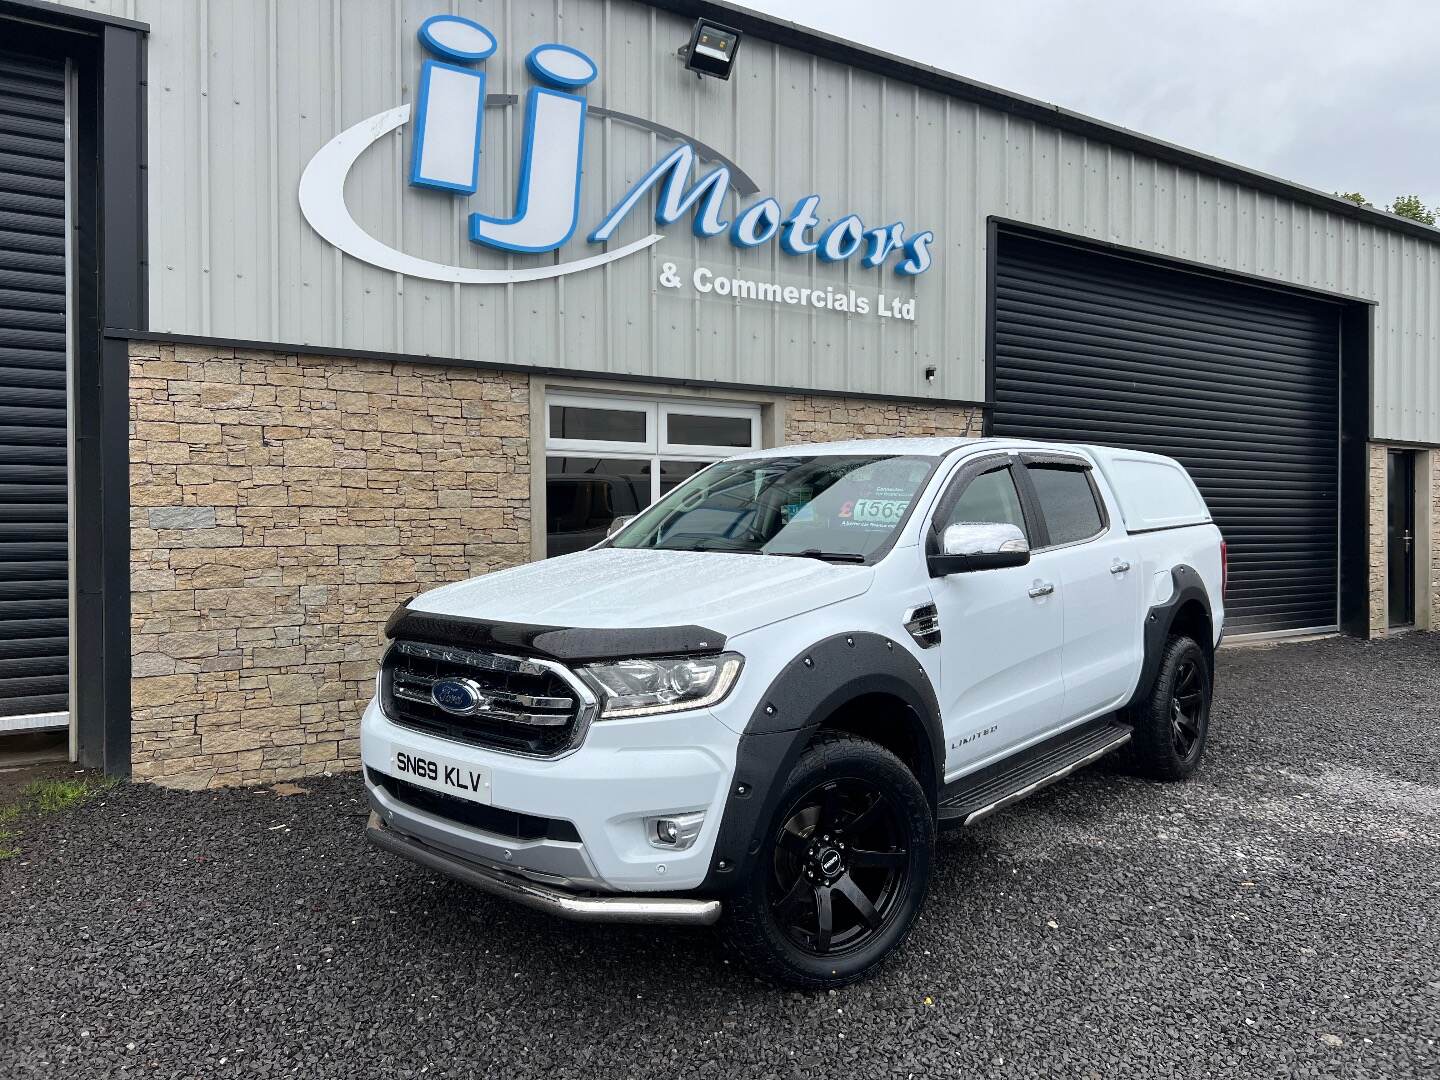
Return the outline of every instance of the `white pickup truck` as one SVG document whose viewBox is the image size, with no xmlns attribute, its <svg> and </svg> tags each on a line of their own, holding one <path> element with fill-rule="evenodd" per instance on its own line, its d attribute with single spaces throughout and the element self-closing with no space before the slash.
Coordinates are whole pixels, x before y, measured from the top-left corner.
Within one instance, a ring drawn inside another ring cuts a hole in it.
<svg viewBox="0 0 1440 1080">
<path fill-rule="evenodd" d="M 756 970 L 785 985 L 820 989 L 853 981 L 878 964 L 906 935 L 927 892 L 938 826 L 968 824 L 1122 747 L 1141 774 L 1179 780 L 1194 771 L 1207 741 L 1215 649 L 1222 635 L 1226 548 L 1191 477 L 1173 459 L 1124 450 L 1001 439 L 918 438 L 793 445 L 731 458 L 706 468 L 590 549 L 435 589 L 402 605 L 386 627 L 391 642 L 361 728 L 372 841 L 382 848 L 487 891 L 572 919 L 725 925 L 731 943 Z"/>
</svg>

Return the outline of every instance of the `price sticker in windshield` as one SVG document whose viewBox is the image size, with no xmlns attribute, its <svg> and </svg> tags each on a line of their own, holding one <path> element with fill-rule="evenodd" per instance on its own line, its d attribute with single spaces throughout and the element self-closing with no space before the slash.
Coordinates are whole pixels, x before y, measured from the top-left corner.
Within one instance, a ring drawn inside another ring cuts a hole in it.
<svg viewBox="0 0 1440 1080">
<path fill-rule="evenodd" d="M 898 523 L 904 516 L 911 501 L 903 499 L 855 499 L 850 516 L 856 523 L 893 525 Z"/>
</svg>

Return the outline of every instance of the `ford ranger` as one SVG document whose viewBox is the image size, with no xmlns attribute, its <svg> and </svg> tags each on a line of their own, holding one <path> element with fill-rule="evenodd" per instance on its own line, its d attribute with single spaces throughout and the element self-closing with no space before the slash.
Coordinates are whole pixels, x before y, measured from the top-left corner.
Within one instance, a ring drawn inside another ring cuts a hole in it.
<svg viewBox="0 0 1440 1080">
<path fill-rule="evenodd" d="M 1205 750 L 1226 576 L 1225 546 L 1191 477 L 1171 458 L 1117 449 L 988 438 L 905 438 L 777 447 L 711 464 L 589 549 L 438 588 L 411 599 L 392 616 L 375 698 L 362 717 L 362 754 L 372 811 L 366 833 L 378 847 L 488 892 L 574 920 L 723 925 L 736 951 L 759 972 L 784 985 L 816 989 L 846 984 L 871 970 L 905 937 L 928 891 L 938 827 L 970 824 L 1106 755 L 1122 751 L 1135 771 L 1163 781 L 1189 777 Z"/>
</svg>

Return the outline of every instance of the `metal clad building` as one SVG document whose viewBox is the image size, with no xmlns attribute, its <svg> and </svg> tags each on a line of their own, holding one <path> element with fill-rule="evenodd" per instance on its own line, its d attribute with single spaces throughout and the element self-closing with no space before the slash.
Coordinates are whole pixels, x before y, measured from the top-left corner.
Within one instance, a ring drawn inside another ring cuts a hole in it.
<svg viewBox="0 0 1440 1080">
<path fill-rule="evenodd" d="M 414 31 L 441 6 L 430 0 L 278 3 L 214 0 L 175 5 L 113 0 L 85 7 L 149 21 L 150 119 L 151 198 L 167 211 L 151 222 L 150 329 L 165 332 L 634 374 L 973 400 L 984 399 L 986 219 L 994 216 L 1295 285 L 1376 301 L 1374 435 L 1384 439 L 1440 443 L 1440 370 L 1434 358 L 1440 331 L 1440 242 L 1298 197 L 1206 173 L 1091 136 L 751 37 L 731 81 L 701 83 L 673 57 L 687 21 L 631 0 L 477 1 L 472 12 L 494 29 L 503 46 L 486 64 L 491 94 L 523 95 L 533 83 L 523 58 L 541 40 L 585 45 L 601 67 L 589 97 L 601 107 L 645 117 L 721 150 L 764 192 L 785 200 L 820 191 L 823 209 L 858 212 L 877 225 L 900 219 L 936 231 L 936 268 L 914 282 L 921 319 L 913 326 L 847 327 L 775 309 L 753 315 L 728 304 L 668 304 L 651 285 L 664 257 L 823 285 L 881 276 L 828 272 L 824 265 L 784 268 L 773 250 L 740 251 L 669 236 L 664 250 L 593 275 L 476 303 L 463 292 L 345 261 L 306 226 L 294 194 L 305 163 L 335 132 L 411 97 L 424 55 Z M 408 157 L 402 129 L 362 158 L 348 186 L 354 216 L 391 245 L 471 267 L 491 262 L 488 251 L 463 242 L 460 204 L 441 195 L 419 199 L 392 181 Z M 581 222 L 592 222 L 657 159 L 658 135 L 605 119 L 605 142 L 588 160 Z M 505 134 L 483 153 L 481 190 L 499 210 L 512 191 L 522 131 L 512 107 L 503 111 Z M 648 224 L 636 214 L 617 239 L 638 239 Z M 928 363 L 942 369 L 933 386 L 922 385 Z M 578 234 L 558 258 L 587 247 Z M 729 212 L 751 200 L 732 191 Z M 513 265 L 532 265 L 548 257 L 516 257 Z"/>
<path fill-rule="evenodd" d="M 72 455 L 72 496 L 105 508 L 95 536 L 76 531 L 76 552 L 110 552 L 101 615 L 71 641 L 76 666 L 103 664 L 105 693 L 75 715 L 78 750 L 154 776 L 265 778 L 349 760 L 347 717 L 375 643 L 347 624 L 338 660 L 306 639 L 426 583 L 569 549 L 592 535 L 605 514 L 643 505 L 716 455 L 753 445 L 848 434 L 984 430 L 1169 447 L 1194 470 L 1233 542 L 1236 633 L 1440 624 L 1434 518 L 1440 439 L 1440 232 L 1050 106 L 721 4 L 673 0 L 69 0 L 63 5 L 0 0 L 16 54 L 56 58 L 71 70 L 72 200 L 130 200 L 140 235 L 117 245 L 120 206 L 83 228 L 69 264 L 84 267 L 88 243 L 108 261 L 70 304 L 72 372 L 97 364 L 99 396 L 71 416 L 81 440 L 107 432 L 132 478 L 124 492 Z M 564 242 L 517 254 L 471 239 L 469 216 L 518 221 L 533 90 L 547 83 L 527 57 L 554 42 L 593 59 L 594 78 L 561 91 L 585 102 L 576 227 Z M 495 51 L 451 65 L 485 80 L 475 193 L 411 183 L 423 74 L 439 55 L 419 33 L 433 15 L 454 14 L 489 28 Z M 644 190 L 601 243 L 590 235 L 670 152 L 693 148 L 691 183 L 726 169 L 716 216 L 728 225 L 769 197 L 789 217 L 813 194 L 814 227 L 742 242 L 696 232 L 704 196 L 658 224 L 663 184 Z M 317 721 L 295 719 L 301 742 L 206 736 L 198 719 L 218 699 L 298 710 L 310 684 L 327 701 Z M 676 54 L 700 15 L 743 32 L 729 81 L 697 77 Z M 841 259 L 785 248 L 783 236 L 814 244 L 849 214 L 861 223 Z M 261 585 L 209 572 L 196 547 L 241 549 Z M 1198 332 L 1207 296 L 1228 307 L 1230 324 Z M 269 566 L 266 550 L 293 538 L 311 555 Z M 407 581 L 356 568 L 370 561 L 411 568 Z M 404 510 L 425 509 L 434 529 L 420 537 Z M 1081 304 L 1080 277 L 1111 283 Z M 256 606 L 227 623 L 218 602 Z M 897 225 L 892 251 L 870 231 Z M 929 232 L 928 260 L 909 245 Z"/>
</svg>

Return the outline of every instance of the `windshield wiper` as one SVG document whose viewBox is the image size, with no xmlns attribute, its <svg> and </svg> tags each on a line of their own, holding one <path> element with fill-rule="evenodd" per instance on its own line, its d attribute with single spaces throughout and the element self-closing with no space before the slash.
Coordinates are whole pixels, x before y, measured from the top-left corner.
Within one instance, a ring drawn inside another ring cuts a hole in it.
<svg viewBox="0 0 1440 1080">
<path fill-rule="evenodd" d="M 866 562 L 866 556 L 858 553 L 848 552 L 829 552 L 814 548 L 797 551 L 764 551 L 763 554 L 786 557 L 793 557 L 810 558 L 829 562 L 862 564 Z"/>
<path fill-rule="evenodd" d="M 655 550 L 662 550 L 686 552 L 706 552 L 748 554 L 759 554 L 755 549 L 724 546 L 725 541 L 718 541 L 701 539 L 685 546 L 669 546 L 664 544 L 656 545 Z M 722 546 L 715 546 L 719 542 Z"/>
</svg>

